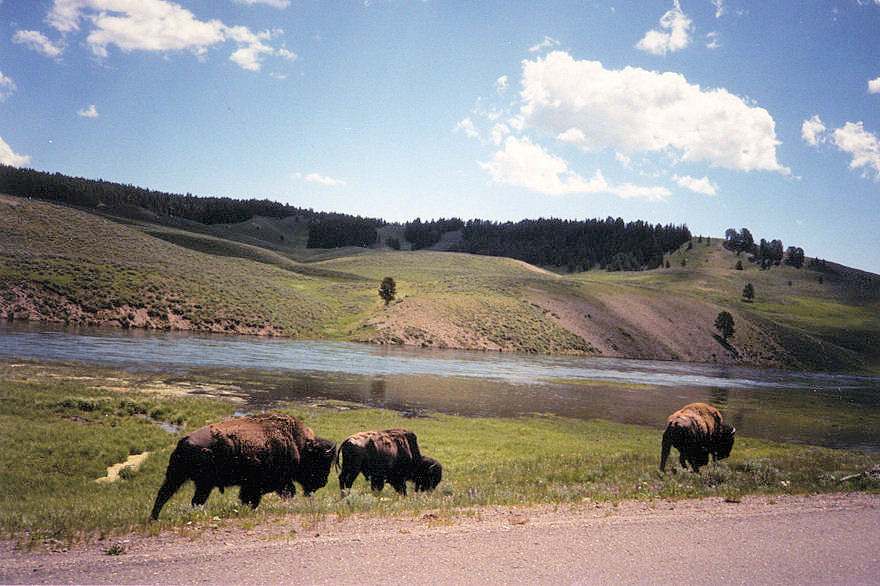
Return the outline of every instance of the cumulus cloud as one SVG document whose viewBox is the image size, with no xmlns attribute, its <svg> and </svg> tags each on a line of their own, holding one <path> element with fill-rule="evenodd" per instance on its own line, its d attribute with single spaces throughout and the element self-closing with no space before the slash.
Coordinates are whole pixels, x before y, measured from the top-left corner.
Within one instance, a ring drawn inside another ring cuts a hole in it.
<svg viewBox="0 0 880 586">
<path fill-rule="evenodd" d="M 13 43 L 22 44 L 32 50 L 50 58 L 57 58 L 65 51 L 61 45 L 56 45 L 51 41 L 42 33 L 38 31 L 28 30 L 18 30 L 12 38 Z"/>
<path fill-rule="evenodd" d="M 505 75 L 500 77 L 496 81 L 496 92 L 500 93 L 507 89 L 508 85 L 508 76 Z"/>
<path fill-rule="evenodd" d="M 0 71 L 0 101 L 4 100 L 16 90 L 16 86 L 12 79 L 6 76 Z"/>
<path fill-rule="evenodd" d="M 345 186 L 346 182 L 343 180 L 334 178 L 316 173 L 311 173 L 304 176 L 300 173 L 295 173 L 293 178 L 335 187 L 338 186 Z"/>
<path fill-rule="evenodd" d="M 548 36 L 545 36 L 544 40 L 540 43 L 533 46 L 529 48 L 529 52 L 537 52 L 554 47 L 559 46 L 560 42 Z"/>
<path fill-rule="evenodd" d="M 853 169 L 864 168 L 864 177 L 873 177 L 874 181 L 880 181 L 880 141 L 876 135 L 864 129 L 862 121 L 856 123 L 848 122 L 842 127 L 833 131 L 832 139 L 836 147 L 841 151 L 851 155 L 852 159 L 849 166 Z"/>
<path fill-rule="evenodd" d="M 686 48 L 690 42 L 689 34 L 693 29 L 692 21 L 681 9 L 678 0 L 674 0 L 673 8 L 666 12 L 660 19 L 660 27 L 665 30 L 649 30 L 646 35 L 634 46 L 638 49 L 656 55 L 662 56 L 669 52 L 674 52 Z"/>
<path fill-rule="evenodd" d="M 91 104 L 88 108 L 83 108 L 77 111 L 77 115 L 81 117 L 90 118 L 98 118 L 99 116 L 95 105 Z"/>
<path fill-rule="evenodd" d="M 700 194 L 713 196 L 717 194 L 718 186 L 707 177 L 700 178 L 696 178 L 688 176 L 680 176 L 674 175 L 673 179 L 680 187 L 688 189 L 696 193 Z"/>
<path fill-rule="evenodd" d="M 665 188 L 636 186 L 628 183 L 615 185 L 607 181 L 599 170 L 589 180 L 571 170 L 563 159 L 546 151 L 543 147 L 532 143 L 528 138 L 509 136 L 504 140 L 504 149 L 496 152 L 490 162 L 479 163 L 481 167 L 487 170 L 495 183 L 511 185 L 550 195 L 609 193 L 624 198 L 638 197 L 653 200 L 662 200 L 671 193 Z"/>
<path fill-rule="evenodd" d="M 868 92 L 871 94 L 880 94 L 880 77 L 869 81 L 868 84 Z"/>
<path fill-rule="evenodd" d="M 31 160 L 31 156 L 20 155 L 14 152 L 10 146 L 0 137 L 0 163 L 16 167 L 29 164 Z"/>
<path fill-rule="evenodd" d="M 91 26 L 85 41 L 95 55 L 103 58 L 108 56 L 108 48 L 113 45 L 125 52 L 136 50 L 161 52 L 187 50 L 202 56 L 208 48 L 230 40 L 239 46 L 230 56 L 231 60 L 246 70 L 256 71 L 260 69 L 262 57 L 266 55 L 295 58 L 289 51 L 272 47 L 266 43 L 283 32 L 279 30 L 255 33 L 245 26 L 228 26 L 218 20 L 200 21 L 188 10 L 177 4 L 164 0 L 56 0 L 45 21 L 62 33 L 79 31 L 82 22 Z"/>
<path fill-rule="evenodd" d="M 802 123 L 802 137 L 805 142 L 812 146 L 818 146 L 824 139 L 824 135 L 826 128 L 817 114 Z"/>
<path fill-rule="evenodd" d="M 863 169 L 863 177 L 868 178 L 873 177 L 873 181 L 880 181 L 880 140 L 877 135 L 864 129 L 863 122 L 846 122 L 842 127 L 831 130 L 827 129 L 817 115 L 803 122 L 802 129 L 802 139 L 813 147 L 825 143 L 829 143 L 835 146 L 838 150 L 851 156 L 849 167 L 853 169 Z"/>
<path fill-rule="evenodd" d="M 567 52 L 555 51 L 542 58 L 523 62 L 522 101 L 519 114 L 524 128 L 531 128 L 566 141 L 588 151 L 610 148 L 628 155 L 637 152 L 670 152 L 684 161 L 695 162 L 702 161 L 714 166 L 743 171 L 763 170 L 789 173 L 776 159 L 775 121 L 765 109 L 751 105 L 724 89 L 703 89 L 675 73 L 661 73 L 630 67 L 619 70 L 607 70 L 600 62 L 575 60 Z"/>
</svg>

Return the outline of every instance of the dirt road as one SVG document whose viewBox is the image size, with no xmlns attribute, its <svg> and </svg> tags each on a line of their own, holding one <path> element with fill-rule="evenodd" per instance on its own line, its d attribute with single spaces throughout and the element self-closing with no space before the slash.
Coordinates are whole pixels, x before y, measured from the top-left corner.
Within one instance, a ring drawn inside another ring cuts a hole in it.
<svg viewBox="0 0 880 586">
<path fill-rule="evenodd" d="M 217 526 L 152 537 L 130 536 L 72 548 L 64 553 L 22 553 L 10 543 L 0 543 L 0 583 L 237 583 L 442 583 L 446 584 L 515 583 L 665 583 L 682 580 L 691 583 L 880 584 L 880 495 L 851 494 L 803 497 L 745 498 L 738 504 L 720 500 L 629 502 L 618 505 L 584 503 L 576 507 L 482 508 L 453 515 L 437 512 L 395 519 L 329 518 L 314 523 L 291 517 L 250 530 Z M 105 553 L 114 544 L 125 551 L 117 556 Z"/>
</svg>

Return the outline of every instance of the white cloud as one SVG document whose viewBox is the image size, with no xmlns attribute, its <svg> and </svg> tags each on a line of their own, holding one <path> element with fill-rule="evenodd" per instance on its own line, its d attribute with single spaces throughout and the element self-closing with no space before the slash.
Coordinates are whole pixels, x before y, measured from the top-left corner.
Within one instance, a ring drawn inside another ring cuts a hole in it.
<svg viewBox="0 0 880 586">
<path fill-rule="evenodd" d="M 707 177 L 700 178 L 696 178 L 688 176 L 680 176 L 674 175 L 673 179 L 679 186 L 690 190 L 696 193 L 700 194 L 713 196 L 717 194 L 718 186 Z"/>
<path fill-rule="evenodd" d="M 498 123 L 493 126 L 491 131 L 492 141 L 495 145 L 500 145 L 505 137 L 511 133 L 511 129 L 506 124 L 502 123 Z"/>
<path fill-rule="evenodd" d="M 18 30 L 12 38 L 13 43 L 22 44 L 32 50 L 50 58 L 56 58 L 60 56 L 64 50 L 62 46 L 53 43 L 42 33 L 38 31 L 28 30 Z"/>
<path fill-rule="evenodd" d="M 476 129 L 474 123 L 469 117 L 459 121 L 453 131 L 456 132 L 460 130 L 464 131 L 465 135 L 471 138 L 480 138 L 480 134 Z"/>
<path fill-rule="evenodd" d="M 718 39 L 719 35 L 717 32 L 711 32 L 706 35 L 707 42 L 706 47 L 709 49 L 716 49 L 722 46 Z"/>
<path fill-rule="evenodd" d="M 0 163 L 15 167 L 19 167 L 30 163 L 32 157 L 24 155 L 20 155 L 14 152 L 10 146 L 0 137 Z"/>
<path fill-rule="evenodd" d="M 670 194 L 668 190 L 662 187 L 645 187 L 629 184 L 613 185 L 606 180 L 598 169 L 590 180 L 569 169 L 568 164 L 561 158 L 549 153 L 542 147 L 533 143 L 527 138 L 508 136 L 504 142 L 504 149 L 496 152 L 491 161 L 479 164 L 483 169 L 487 170 L 495 183 L 511 185 L 528 189 L 539 193 L 552 195 L 609 193 L 625 198 L 638 197 L 653 200 L 662 200 Z"/>
<path fill-rule="evenodd" d="M 813 146 L 817 146 L 823 143 L 831 143 L 840 151 L 850 155 L 852 159 L 849 165 L 851 169 L 864 168 L 863 177 L 869 178 L 873 175 L 874 181 L 880 181 L 880 140 L 877 135 L 865 130 L 862 122 L 846 122 L 843 127 L 831 130 L 827 129 L 816 114 L 810 119 L 803 122 L 802 129 L 802 137 L 804 141 Z"/>
<path fill-rule="evenodd" d="M 90 118 L 98 118 L 99 115 L 94 104 L 91 104 L 88 108 L 84 108 L 77 111 L 77 115 L 81 117 Z"/>
<path fill-rule="evenodd" d="M 4 100 L 16 90 L 16 86 L 12 79 L 6 76 L 0 71 L 0 101 Z"/>
<path fill-rule="evenodd" d="M 300 180 L 336 187 L 337 186 L 345 186 L 346 182 L 343 180 L 321 175 L 317 173 L 311 173 L 304 176 L 300 173 L 295 173 L 293 178 Z"/>
<path fill-rule="evenodd" d="M 233 0 L 235 3 L 249 5 L 261 4 L 265 4 L 269 6 L 281 9 L 287 8 L 290 4 L 290 0 Z"/>
<path fill-rule="evenodd" d="M 715 15 L 716 19 L 720 18 L 725 12 L 724 1 L 722 0 L 712 0 L 712 3 L 716 10 Z"/>
<path fill-rule="evenodd" d="M 868 92 L 871 94 L 880 94 L 880 77 L 869 81 L 868 84 Z"/>
<path fill-rule="evenodd" d="M 545 36 L 544 40 L 540 43 L 529 48 L 529 52 L 538 52 L 552 47 L 559 46 L 560 42 L 548 36 Z"/>
<path fill-rule="evenodd" d="M 765 109 L 753 106 L 724 89 L 703 90 L 676 73 L 659 73 L 631 67 L 620 70 L 607 70 L 597 61 L 576 61 L 566 52 L 556 51 L 536 60 L 523 62 L 521 126 L 565 139 L 587 151 L 610 148 L 628 155 L 637 152 L 667 152 L 689 162 L 704 161 L 713 166 L 745 171 L 762 170 L 790 172 L 776 160 L 775 121 Z"/>
<path fill-rule="evenodd" d="M 230 56 L 231 60 L 246 70 L 256 71 L 261 68 L 261 58 L 266 55 L 295 58 L 294 54 L 284 49 L 277 49 L 265 44 L 283 32 L 279 30 L 255 33 L 245 26 L 228 26 L 218 20 L 200 21 L 188 10 L 177 4 L 164 0 L 56 0 L 45 21 L 62 33 L 79 31 L 81 22 L 85 21 L 92 25 L 85 41 L 97 57 L 108 57 L 108 47 L 115 46 L 125 52 L 137 50 L 161 52 L 187 50 L 202 56 L 208 48 L 230 40 L 239 46 Z M 281 3 L 273 0 L 272 5 Z"/>
<path fill-rule="evenodd" d="M 842 127 L 833 131 L 833 142 L 838 149 L 851 155 L 852 159 L 849 166 L 853 169 L 864 168 L 864 176 L 869 177 L 873 174 L 874 181 L 880 181 L 880 141 L 876 135 L 868 131 L 864 130 L 862 121 L 856 123 L 848 122 Z"/>
<path fill-rule="evenodd" d="M 674 6 L 661 17 L 660 26 L 668 32 L 653 30 L 648 31 L 644 37 L 634 46 L 638 49 L 656 55 L 664 56 L 668 52 L 674 52 L 686 48 L 690 42 L 689 32 L 693 30 L 692 20 L 681 10 L 678 0 L 674 0 Z"/>
<path fill-rule="evenodd" d="M 817 114 L 812 117 L 809 120 L 805 120 L 802 125 L 802 137 L 805 142 L 812 146 L 817 146 L 824 141 L 824 135 L 826 128 Z"/>
<path fill-rule="evenodd" d="M 500 77 L 496 81 L 496 92 L 500 93 L 507 89 L 508 85 L 508 76 L 505 75 Z"/>
</svg>

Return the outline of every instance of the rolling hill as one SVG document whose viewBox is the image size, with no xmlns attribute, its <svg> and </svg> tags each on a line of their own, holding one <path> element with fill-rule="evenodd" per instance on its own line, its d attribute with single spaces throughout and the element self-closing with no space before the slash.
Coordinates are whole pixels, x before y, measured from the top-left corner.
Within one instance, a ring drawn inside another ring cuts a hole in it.
<svg viewBox="0 0 880 586">
<path fill-rule="evenodd" d="M 31 199 L 0 195 L 0 318 L 11 320 L 47 320 L 76 325 L 101 325 L 333 339 L 433 347 L 746 364 L 816 370 L 880 372 L 880 277 L 831 263 L 809 264 L 800 269 L 784 265 L 765 270 L 724 248 L 720 239 L 693 240 L 665 257 L 670 267 L 632 273 L 592 271 L 562 275 L 512 259 L 447 252 L 352 248 L 321 250 L 303 248 L 308 226 L 296 218 L 255 217 L 237 224 L 170 223 L 145 211 L 101 209 L 97 213 Z M 734 315 L 736 333 L 725 343 L 712 325 L 721 310 Z M 386 306 L 377 295 L 378 284 L 387 275 L 397 281 L 398 299 Z M 743 286 L 751 282 L 757 294 L 752 302 L 742 301 Z M 744 270 L 734 269 L 740 259 Z"/>
</svg>

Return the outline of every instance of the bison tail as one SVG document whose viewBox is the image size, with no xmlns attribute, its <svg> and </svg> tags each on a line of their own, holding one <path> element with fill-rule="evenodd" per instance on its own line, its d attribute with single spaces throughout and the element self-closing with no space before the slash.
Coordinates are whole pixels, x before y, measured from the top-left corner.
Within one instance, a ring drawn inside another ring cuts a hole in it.
<svg viewBox="0 0 880 586">
<path fill-rule="evenodd" d="M 667 427 L 663 434 L 662 441 L 660 468 L 661 471 L 664 471 L 667 459 L 669 455 L 672 445 L 671 428 Z"/>
</svg>

